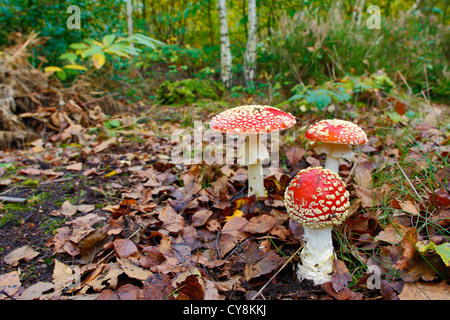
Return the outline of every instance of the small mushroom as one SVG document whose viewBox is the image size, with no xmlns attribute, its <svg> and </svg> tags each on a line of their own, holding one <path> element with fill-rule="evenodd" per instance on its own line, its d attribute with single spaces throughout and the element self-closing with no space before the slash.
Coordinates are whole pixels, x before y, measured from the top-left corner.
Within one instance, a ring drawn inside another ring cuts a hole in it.
<svg viewBox="0 0 450 320">
<path fill-rule="evenodd" d="M 268 149 L 261 142 L 260 133 L 268 133 L 285 129 L 293 126 L 296 122 L 295 118 L 290 114 L 273 107 L 267 106 L 249 105 L 236 107 L 225 111 L 213 117 L 210 123 L 210 127 L 215 130 L 230 134 L 239 134 L 247 136 L 238 153 L 238 158 L 244 159 L 244 163 L 248 166 L 248 196 L 255 195 L 258 197 L 264 197 L 265 193 L 262 168 L 262 162 L 269 157 Z"/>
<path fill-rule="evenodd" d="M 324 169 L 321 167 L 314 167 L 301 170 L 291 181 L 285 192 L 285 204 L 288 213 L 294 220 L 303 225 L 304 233 L 303 237 L 305 244 L 300 254 L 301 262 L 298 266 L 296 273 L 299 280 L 308 279 L 313 280 L 315 285 L 330 281 L 333 269 L 334 251 L 332 241 L 332 227 L 341 223 L 345 220 L 348 214 L 349 202 L 349 193 L 346 189 L 344 184 L 338 174 L 328 169 Z"/>
<path fill-rule="evenodd" d="M 339 158 L 352 158 L 354 154 L 349 145 L 363 145 L 367 143 L 367 137 L 364 131 L 357 125 L 351 122 L 337 119 L 331 120 L 322 120 L 309 127 L 305 135 L 308 140 L 324 142 L 313 150 L 319 153 L 326 153 L 327 155 L 325 166 L 326 169 L 329 169 L 337 173 L 339 169 Z"/>
</svg>

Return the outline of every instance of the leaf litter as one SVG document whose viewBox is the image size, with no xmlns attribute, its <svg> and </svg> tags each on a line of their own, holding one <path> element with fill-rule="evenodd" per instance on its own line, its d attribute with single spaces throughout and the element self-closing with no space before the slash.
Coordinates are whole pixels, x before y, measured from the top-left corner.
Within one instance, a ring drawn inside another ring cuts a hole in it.
<svg viewBox="0 0 450 320">
<path fill-rule="evenodd" d="M 42 253 L 34 243 L 8 247 L 2 254 L 1 299 L 165 299 L 194 300 L 251 299 L 258 291 L 258 297 L 268 299 L 419 299 L 448 298 L 448 234 L 450 205 L 448 169 L 448 148 L 435 140 L 435 126 L 422 123 L 415 143 L 434 154 L 432 160 L 436 168 L 434 187 L 423 187 L 423 173 L 429 162 L 419 149 L 400 162 L 404 153 L 390 136 L 372 138 L 372 145 L 360 149 L 355 164 L 342 161 L 340 169 L 351 195 L 350 216 L 345 223 L 334 231 L 338 254 L 331 282 L 315 287 L 308 281 L 298 282 L 293 269 L 300 259 L 295 253 L 302 245 L 302 227 L 289 218 L 283 204 L 284 189 L 300 168 L 323 163 L 323 159 L 306 147 L 298 145 L 281 146 L 281 152 L 286 155 L 279 168 L 266 176 L 264 183 L 269 195 L 261 200 L 246 196 L 247 170 L 237 165 L 176 165 L 170 162 L 170 151 L 175 143 L 166 138 L 177 127 L 170 125 L 161 128 L 153 121 L 113 137 L 88 138 L 86 128 L 72 124 L 44 150 L 38 148 L 0 153 L 2 163 L 15 163 L 23 168 L 2 178 L 4 189 L 30 178 L 38 180 L 37 190 L 45 190 L 46 186 L 74 180 L 77 184 L 75 191 L 90 195 L 92 201 L 69 199 L 35 212 L 41 216 L 47 215 L 61 222 L 49 234 Z M 38 281 L 23 282 L 16 269 L 34 262 L 51 271 Z M 381 274 L 378 288 L 369 289 L 367 285 L 371 275 L 368 266 L 376 266 Z M 386 171 L 397 173 L 391 180 L 380 180 L 379 176 Z M 73 147 L 63 148 L 57 144 L 59 138 L 66 143 L 73 143 Z M 121 123 L 130 123 L 128 116 L 120 116 Z M 138 143 L 129 136 L 139 137 L 146 142 Z M 33 230 L 38 222 L 31 222 L 26 227 Z M 368 129 L 368 137 L 376 132 Z M 401 163 L 401 173 L 395 163 Z"/>
</svg>

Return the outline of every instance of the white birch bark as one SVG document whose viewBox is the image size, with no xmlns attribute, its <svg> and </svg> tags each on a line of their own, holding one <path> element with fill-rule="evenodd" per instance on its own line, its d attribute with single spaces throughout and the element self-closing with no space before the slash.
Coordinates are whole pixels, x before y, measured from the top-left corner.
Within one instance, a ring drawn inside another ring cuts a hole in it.
<svg viewBox="0 0 450 320">
<path fill-rule="evenodd" d="M 257 37 L 257 21 L 256 4 L 256 0 L 248 0 L 248 20 L 249 30 L 248 34 L 247 45 L 244 57 L 244 79 L 247 86 L 253 86 L 253 83 L 256 72 L 256 59 Z"/>
<path fill-rule="evenodd" d="M 133 34 L 133 15 L 132 0 L 127 0 L 126 9 L 127 7 L 127 21 L 128 31 L 128 35 L 130 38 Z M 134 48 L 134 44 L 132 42 L 131 44 Z"/>
<path fill-rule="evenodd" d="M 227 16 L 226 0 L 218 0 L 219 21 L 220 29 L 220 40 L 221 46 L 220 50 L 221 54 L 221 78 L 222 82 L 225 87 L 230 88 L 232 83 L 232 57 L 231 55 Z"/>
</svg>

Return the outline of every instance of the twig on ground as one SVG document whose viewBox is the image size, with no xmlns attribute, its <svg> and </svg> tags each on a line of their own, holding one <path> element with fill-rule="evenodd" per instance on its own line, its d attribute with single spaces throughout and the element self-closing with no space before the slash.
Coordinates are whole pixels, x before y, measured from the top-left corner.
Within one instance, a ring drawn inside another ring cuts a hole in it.
<svg viewBox="0 0 450 320">
<path fill-rule="evenodd" d="M 414 186 L 411 182 L 407 175 L 406 174 L 403 169 L 395 159 L 394 160 L 396 164 L 400 169 L 402 173 L 406 179 L 407 181 L 410 185 L 416 195 L 417 195 L 418 199 L 418 200 L 422 200 L 422 198 L 418 193 Z"/>
<path fill-rule="evenodd" d="M 293 254 L 291 256 L 283 265 L 269 280 L 251 299 L 252 300 L 254 300 L 257 296 L 261 294 L 262 292 L 271 281 L 282 271 L 285 267 L 298 253 L 303 247 L 304 246 L 300 246 L 300 248 Z"/>
<path fill-rule="evenodd" d="M 27 199 L 25 198 L 18 198 L 14 197 L 0 196 L 0 202 L 18 203 L 26 203 L 27 201 Z"/>
</svg>

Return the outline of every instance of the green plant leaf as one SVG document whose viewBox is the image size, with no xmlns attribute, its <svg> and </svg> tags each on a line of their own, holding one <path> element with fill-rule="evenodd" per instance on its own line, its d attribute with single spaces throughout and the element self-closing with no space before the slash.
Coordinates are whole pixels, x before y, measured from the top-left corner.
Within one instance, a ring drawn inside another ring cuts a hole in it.
<svg viewBox="0 0 450 320">
<path fill-rule="evenodd" d="M 71 52 L 67 52 L 63 54 L 58 57 L 58 59 L 64 60 L 66 59 L 68 60 L 73 64 L 77 58 L 77 55 L 75 53 Z"/>
<path fill-rule="evenodd" d="M 88 49 L 82 52 L 81 55 L 84 59 L 85 58 L 89 56 L 93 55 L 97 53 L 101 53 L 102 52 L 102 48 L 101 47 L 94 44 Z"/>
<path fill-rule="evenodd" d="M 116 37 L 116 35 L 114 34 L 108 34 L 110 35 L 105 35 L 102 40 L 103 43 L 105 47 L 109 47 L 114 41 Z"/>
<path fill-rule="evenodd" d="M 421 253 L 423 253 L 429 250 L 434 250 L 441 258 L 447 267 L 450 266 L 450 243 L 445 243 L 438 245 L 432 242 L 430 242 L 426 245 L 421 241 L 420 241 L 416 243 L 416 246 Z"/>
<path fill-rule="evenodd" d="M 64 81 L 67 77 L 67 75 L 65 71 L 63 70 L 59 71 L 56 74 L 60 80 Z"/>
<path fill-rule="evenodd" d="M 73 49 L 80 50 L 84 50 L 90 47 L 87 44 L 83 43 L 73 43 L 72 45 L 71 43 L 69 47 Z"/>
<path fill-rule="evenodd" d="M 307 94 L 305 98 L 307 102 L 311 104 L 314 103 L 319 110 L 321 110 L 332 102 L 332 100 L 329 94 L 333 92 L 323 89 L 317 89 L 319 90 L 310 91 L 312 90 L 307 90 Z"/>
<path fill-rule="evenodd" d="M 435 246 L 435 250 L 440 256 L 443 261 L 448 268 L 450 265 L 450 243 L 443 243 L 443 244 Z"/>
</svg>

